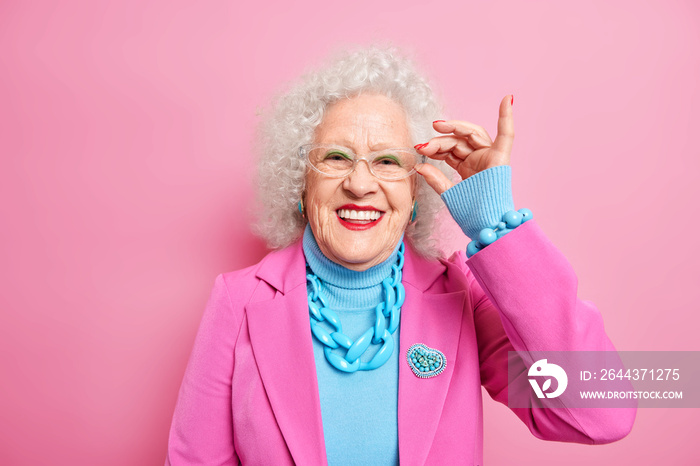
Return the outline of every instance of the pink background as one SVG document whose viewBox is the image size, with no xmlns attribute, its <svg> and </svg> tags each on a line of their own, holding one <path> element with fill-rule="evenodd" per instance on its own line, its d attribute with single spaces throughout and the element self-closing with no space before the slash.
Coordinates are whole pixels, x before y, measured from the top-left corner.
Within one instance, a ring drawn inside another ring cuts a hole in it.
<svg viewBox="0 0 700 466">
<path fill-rule="evenodd" d="M 478 2 L 375 1 L 300 3 L 145 1 L 0 2 L 0 127 L 2 222 L 0 249 L 2 276 L 0 336 L 0 463 L 15 465 L 162 465 L 173 406 L 203 308 L 216 274 L 250 265 L 265 255 L 264 245 L 249 233 L 251 199 L 251 148 L 257 112 L 282 85 L 342 44 L 389 40 L 412 50 L 447 102 L 446 116 L 481 123 L 494 137 L 498 103 L 505 94 L 515 94 L 516 138 L 513 155 L 515 205 L 532 209 L 539 223 L 570 260 L 579 276 L 581 297 L 596 302 L 616 347 L 625 350 L 700 350 L 697 340 L 700 250 L 695 237 L 700 226 L 697 135 L 699 125 L 700 11 L 692 1 L 510 1 Z M 485 459 L 488 464 L 698 464 L 699 409 L 641 409 L 631 436 L 615 444 L 598 447 L 543 442 L 533 437 L 508 408 L 485 399 Z"/>
</svg>

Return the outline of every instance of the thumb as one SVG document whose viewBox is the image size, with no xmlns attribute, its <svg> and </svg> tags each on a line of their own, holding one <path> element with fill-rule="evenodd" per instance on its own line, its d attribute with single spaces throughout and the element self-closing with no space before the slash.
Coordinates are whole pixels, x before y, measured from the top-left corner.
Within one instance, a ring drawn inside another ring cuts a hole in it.
<svg viewBox="0 0 700 466">
<path fill-rule="evenodd" d="M 415 168 L 418 173 L 423 176 L 427 183 L 440 195 L 445 191 L 452 187 L 453 183 L 437 168 L 427 163 L 417 164 Z"/>
<path fill-rule="evenodd" d="M 514 134 L 513 111 L 512 107 L 513 96 L 511 95 L 507 95 L 502 100 L 499 109 L 499 116 L 497 128 L 497 134 L 492 147 L 500 153 L 507 154 L 509 158 L 513 146 Z"/>
</svg>

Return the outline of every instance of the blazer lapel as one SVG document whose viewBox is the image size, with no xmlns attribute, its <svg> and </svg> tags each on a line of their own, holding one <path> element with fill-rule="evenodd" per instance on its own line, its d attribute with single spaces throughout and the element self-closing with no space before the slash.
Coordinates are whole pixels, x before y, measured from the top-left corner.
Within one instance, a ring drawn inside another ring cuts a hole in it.
<svg viewBox="0 0 700 466">
<path fill-rule="evenodd" d="M 401 316 L 401 326 L 399 366 L 398 422 L 400 464 L 425 464 L 440 419 L 454 369 L 460 335 L 462 314 L 466 295 L 464 291 L 450 292 L 425 292 L 435 280 L 445 273 L 446 267 L 438 262 L 432 262 L 422 259 L 412 252 L 406 255 L 404 270 L 404 282 L 406 290 L 406 297 Z M 446 367 L 442 374 L 429 378 L 419 378 L 412 371 L 407 362 L 407 353 L 410 346 L 417 343 L 421 343 L 429 347 L 440 351 L 445 355 Z"/>
<path fill-rule="evenodd" d="M 256 362 L 270 403 L 279 427 L 296 464 L 327 464 L 315 366 L 307 303 L 305 260 L 300 242 L 287 249 L 271 254 L 258 270 L 257 276 L 271 285 L 278 291 L 272 299 L 249 303 L 246 307 L 251 343 Z"/>
</svg>

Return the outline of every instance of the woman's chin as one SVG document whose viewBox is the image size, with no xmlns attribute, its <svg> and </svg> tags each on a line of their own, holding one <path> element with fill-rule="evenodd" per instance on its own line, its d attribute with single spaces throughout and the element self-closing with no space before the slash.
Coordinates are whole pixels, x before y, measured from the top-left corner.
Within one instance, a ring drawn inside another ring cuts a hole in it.
<svg viewBox="0 0 700 466">
<path fill-rule="evenodd" d="M 336 262 L 352 270 L 364 270 L 373 266 L 381 262 L 380 257 L 382 251 L 371 245 L 371 242 L 363 241 L 354 241 L 350 240 L 337 243 L 332 249 L 333 255 Z"/>
<path fill-rule="evenodd" d="M 318 235 L 317 240 L 322 251 L 333 261 L 353 270 L 364 270 L 380 263 L 390 255 L 395 246 L 395 242 L 400 236 L 387 232 L 388 219 L 383 216 L 373 222 L 374 226 L 362 228 L 366 223 L 356 222 L 352 225 L 359 228 L 349 228 L 342 223 L 352 224 L 336 216 L 335 221 L 330 223 L 326 235 Z"/>
</svg>

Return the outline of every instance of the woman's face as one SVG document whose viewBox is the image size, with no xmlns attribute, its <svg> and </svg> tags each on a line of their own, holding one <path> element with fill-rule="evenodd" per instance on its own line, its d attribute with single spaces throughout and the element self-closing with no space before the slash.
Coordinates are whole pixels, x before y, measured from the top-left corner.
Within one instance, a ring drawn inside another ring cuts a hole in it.
<svg viewBox="0 0 700 466">
<path fill-rule="evenodd" d="M 367 163 L 360 161 L 353 172 L 345 178 L 329 178 L 309 168 L 306 177 L 305 212 L 319 247 L 326 257 L 352 270 L 363 271 L 386 260 L 397 244 L 410 219 L 415 186 L 415 175 L 398 181 L 381 181 L 370 173 Z M 360 157 L 370 152 L 388 148 L 407 148 L 413 145 L 407 125 L 405 113 L 400 105 L 387 97 L 377 94 L 362 94 L 353 98 L 340 100 L 327 108 L 324 118 L 315 133 L 314 143 L 343 146 L 350 149 Z M 373 215 L 380 215 L 378 221 L 350 219 L 347 211 L 358 210 L 369 207 Z"/>
</svg>

